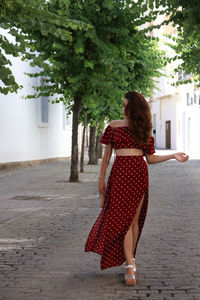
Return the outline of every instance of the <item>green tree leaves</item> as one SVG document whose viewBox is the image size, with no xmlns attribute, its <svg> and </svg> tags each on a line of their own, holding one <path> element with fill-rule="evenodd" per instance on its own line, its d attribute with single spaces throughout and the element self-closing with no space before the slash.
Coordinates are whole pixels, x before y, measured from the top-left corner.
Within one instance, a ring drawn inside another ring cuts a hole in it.
<svg viewBox="0 0 200 300">
<path fill-rule="evenodd" d="M 142 0 L 135 1 L 129 0 L 84 0 L 80 1 L 60 0 L 25 0 L 14 0 L 12 4 L 1 17 L 1 22 L 5 28 L 9 28 L 11 34 L 15 37 L 18 47 L 18 53 L 22 54 L 22 59 L 30 62 L 31 66 L 37 67 L 41 70 L 28 75 L 32 77 L 42 76 L 46 84 L 34 87 L 35 94 L 26 97 L 55 96 L 53 102 L 63 101 L 73 112 L 72 157 L 71 173 L 70 180 L 77 180 L 77 159 L 78 155 L 77 148 L 77 133 L 78 123 L 83 119 L 79 112 L 86 111 L 88 122 L 94 126 L 98 125 L 98 129 L 102 128 L 104 120 L 118 119 L 122 117 L 122 97 L 127 90 L 137 90 L 146 96 L 150 94 L 155 85 L 153 77 L 161 74 L 159 70 L 164 64 L 163 53 L 158 49 L 156 41 L 147 36 L 144 30 L 140 30 L 140 25 L 151 19 L 151 15 L 146 18 L 145 13 L 147 7 Z M 5 78 L 1 77 L 7 85 Z"/>
<path fill-rule="evenodd" d="M 152 25 L 151 28 L 158 28 L 163 25 L 170 23 L 177 28 L 178 36 L 173 38 L 169 35 L 169 40 L 173 40 L 175 43 L 168 43 L 175 52 L 173 60 L 177 59 L 181 60 L 179 66 L 175 71 L 177 72 L 182 70 L 188 74 L 192 73 L 194 76 L 194 80 L 200 83 L 200 63 L 199 65 L 200 57 L 200 8 L 199 1 L 193 0 L 189 1 L 185 0 L 166 0 L 168 1 L 160 0 L 149 0 L 148 3 L 154 10 L 154 14 L 162 14 L 168 17 L 165 20 L 156 26 Z M 188 80 L 180 82 L 177 82 L 177 84 L 183 84 L 188 82 Z M 156 6 L 157 10 L 155 10 Z"/>
<path fill-rule="evenodd" d="M 70 2 L 66 0 L 60 1 L 51 1 L 51 5 L 54 5 L 54 10 L 50 9 L 48 2 L 44 0 L 25 0 L 27 1 L 18 0 L 8 1 L 10 0 L 5 0 L 0 2 L 0 19 L 1 27 L 5 29 L 9 29 L 9 33 L 15 37 L 16 43 L 12 43 L 6 39 L 4 35 L 0 35 L 1 61 L 0 81 L 2 82 L 1 92 L 6 94 L 9 92 L 16 92 L 20 86 L 16 82 L 9 67 L 11 63 L 5 56 L 6 53 L 16 57 L 23 53 L 24 57 L 33 59 L 32 66 L 38 65 L 40 67 L 44 66 L 43 61 L 47 59 L 51 59 L 47 50 L 54 44 L 54 48 L 55 50 L 55 45 L 64 51 L 65 47 L 63 48 L 63 42 L 72 42 L 72 34 L 71 29 L 76 30 L 84 30 L 90 27 L 90 25 L 80 21 L 71 19 L 68 17 L 67 12 L 63 17 L 63 9 L 67 9 Z M 30 55 L 30 51 L 33 53 L 44 47 L 43 52 L 46 52 L 46 59 L 44 54 L 42 58 L 33 58 L 34 54 Z M 49 45 L 44 41 L 44 37 L 48 37 Z M 56 39 L 61 41 L 61 43 L 56 43 Z M 55 9 L 57 13 L 53 13 Z M 45 67 L 45 72 L 48 70 Z M 31 41 L 35 38 L 34 42 Z"/>
</svg>

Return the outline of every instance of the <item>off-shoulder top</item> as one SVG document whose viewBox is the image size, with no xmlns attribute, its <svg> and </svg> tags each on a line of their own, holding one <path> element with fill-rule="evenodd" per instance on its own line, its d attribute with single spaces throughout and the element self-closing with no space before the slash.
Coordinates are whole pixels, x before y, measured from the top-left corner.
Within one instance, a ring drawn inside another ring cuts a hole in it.
<svg viewBox="0 0 200 300">
<path fill-rule="evenodd" d="M 143 155 L 145 155 L 145 153 L 151 154 L 155 153 L 154 142 L 154 138 L 152 135 L 150 138 L 149 144 L 143 144 L 134 142 L 134 141 L 129 128 L 127 126 L 113 127 L 109 124 L 105 129 L 99 141 L 103 144 L 107 144 L 106 145 L 111 143 L 111 132 L 112 134 L 112 144 L 114 149 L 131 148 L 135 148 L 142 149 L 143 151 Z"/>
</svg>

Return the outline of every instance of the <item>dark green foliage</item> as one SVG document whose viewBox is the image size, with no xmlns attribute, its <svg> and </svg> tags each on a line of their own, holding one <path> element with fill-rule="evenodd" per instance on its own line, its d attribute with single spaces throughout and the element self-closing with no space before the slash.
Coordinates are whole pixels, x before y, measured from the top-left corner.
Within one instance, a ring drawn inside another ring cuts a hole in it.
<svg viewBox="0 0 200 300">
<path fill-rule="evenodd" d="M 157 47 L 156 42 L 137 29 L 141 23 L 140 18 L 141 12 L 145 11 L 146 6 L 141 6 L 141 0 L 136 4 L 132 1 L 116 1 L 112 0 L 96 1 L 62 1 L 54 0 L 47 2 L 43 0 L 25 1 L 16 0 L 14 9 L 9 8 L 6 18 L 2 16 L 3 27 L 11 28 L 10 33 L 14 35 L 21 48 L 24 59 L 31 60 L 31 66 L 39 66 L 42 71 L 30 76 L 45 76 L 47 85 L 45 92 L 43 87 L 37 88 L 34 97 L 42 94 L 59 95 L 56 101 L 71 101 L 75 94 L 80 94 L 85 102 L 91 99 L 119 99 L 127 89 L 136 89 L 148 96 L 154 85 L 153 77 L 159 75 L 159 69 L 163 64 L 162 56 Z M 12 18 L 15 12 L 15 19 Z M 18 32 L 15 28 L 20 28 Z"/>
<path fill-rule="evenodd" d="M 150 0 L 148 1 L 153 8 L 153 14 L 163 14 L 169 17 L 163 23 L 156 26 L 152 26 L 151 29 L 153 28 L 159 27 L 162 25 L 170 23 L 177 28 L 178 37 L 173 39 L 176 43 L 174 46 L 174 43 L 168 44 L 174 49 L 176 54 L 173 59 L 179 59 L 183 62 L 179 66 L 175 71 L 183 70 L 187 74 L 192 73 L 195 81 L 197 81 L 200 85 L 200 19 L 200 4 L 199 0 L 166 0 L 168 1 L 160 0 Z M 183 84 L 188 82 L 188 80 L 180 82 L 177 82 L 177 84 Z"/>
<path fill-rule="evenodd" d="M 72 159 L 70 181 L 78 181 L 77 166 L 78 159 L 77 142 L 77 128 L 82 116 L 78 113 L 85 108 L 87 115 L 87 121 L 92 126 L 98 125 L 98 130 L 102 129 L 104 119 L 121 119 L 122 97 L 127 90 L 136 90 L 148 97 L 155 86 L 154 76 L 158 78 L 161 74 L 160 70 L 165 64 L 163 53 L 158 50 L 157 41 L 138 28 L 143 24 L 151 19 L 151 15 L 141 18 L 148 7 L 140 0 L 136 3 L 131 0 L 72 0 L 53 0 L 49 1 L 41 0 L 17 0 L 12 2 L 13 6 L 7 7 L 6 16 L 2 14 L 1 21 L 4 28 L 9 28 L 11 33 L 15 38 L 21 54 L 24 60 L 28 60 L 33 67 L 39 67 L 39 71 L 28 75 L 32 77 L 43 77 L 43 85 L 35 87 L 35 93 L 26 97 L 33 98 L 43 96 L 53 96 L 56 102 L 63 101 L 73 112 L 72 149 Z"/>
</svg>

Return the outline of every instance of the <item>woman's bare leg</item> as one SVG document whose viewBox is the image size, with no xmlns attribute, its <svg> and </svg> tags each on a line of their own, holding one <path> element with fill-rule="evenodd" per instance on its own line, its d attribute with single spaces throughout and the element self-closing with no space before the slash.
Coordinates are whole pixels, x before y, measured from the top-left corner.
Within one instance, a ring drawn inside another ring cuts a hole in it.
<svg viewBox="0 0 200 300">
<path fill-rule="evenodd" d="M 126 265 L 131 264 L 133 264 L 133 260 L 132 260 L 135 247 L 138 236 L 138 220 L 140 213 L 144 197 L 144 194 L 143 197 L 141 201 L 140 202 L 139 207 L 138 207 L 135 215 L 131 225 L 129 229 L 126 234 L 124 241 L 124 253 L 126 260 Z M 132 268 L 128 268 L 127 270 L 126 268 L 126 274 L 129 275 L 133 275 L 134 273 Z"/>
<path fill-rule="evenodd" d="M 138 223 L 139 216 L 141 211 L 142 203 L 143 205 L 144 196 L 143 194 L 142 200 L 140 202 L 139 207 L 138 207 L 134 218 L 132 224 L 132 228 L 133 244 L 133 253 L 134 255 L 134 251 L 138 237 L 139 228 Z"/>
<path fill-rule="evenodd" d="M 132 264 L 133 250 L 133 239 L 132 228 L 131 225 L 125 237 L 124 242 L 124 254 L 126 258 L 126 265 L 131 264 Z"/>
<path fill-rule="evenodd" d="M 130 226 L 129 230 L 128 230 L 124 240 L 124 253 L 126 260 L 126 265 L 133 264 L 133 259 L 132 261 L 133 255 L 133 241 L 132 226 Z M 127 268 L 125 273 L 128 275 L 134 275 L 133 268 Z"/>
</svg>

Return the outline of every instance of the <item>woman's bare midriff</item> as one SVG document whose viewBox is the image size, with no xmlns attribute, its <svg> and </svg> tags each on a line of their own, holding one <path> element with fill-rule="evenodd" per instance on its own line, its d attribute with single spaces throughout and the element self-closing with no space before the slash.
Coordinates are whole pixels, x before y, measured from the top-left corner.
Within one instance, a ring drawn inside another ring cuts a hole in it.
<svg viewBox="0 0 200 300">
<path fill-rule="evenodd" d="M 124 155 L 124 156 L 131 155 L 143 155 L 143 150 L 135 148 L 124 148 L 120 149 L 115 149 L 116 156 L 117 155 L 121 155 L 119 156 Z"/>
</svg>

